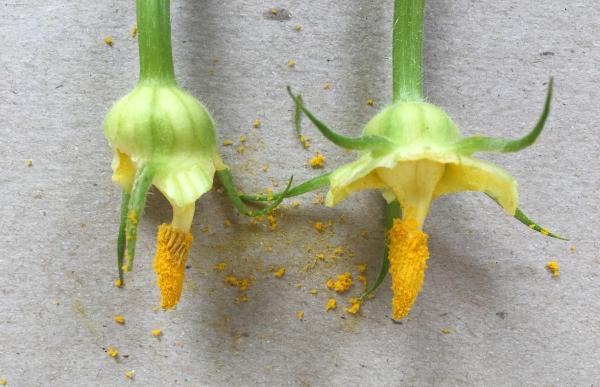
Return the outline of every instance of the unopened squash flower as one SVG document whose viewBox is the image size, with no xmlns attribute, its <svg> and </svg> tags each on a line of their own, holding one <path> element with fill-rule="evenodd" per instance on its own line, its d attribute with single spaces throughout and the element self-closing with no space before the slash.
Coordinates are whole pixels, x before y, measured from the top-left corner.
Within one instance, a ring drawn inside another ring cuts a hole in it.
<svg viewBox="0 0 600 387">
<path fill-rule="evenodd" d="M 532 131 L 521 139 L 511 140 L 481 136 L 463 137 L 456 125 L 442 109 L 423 100 L 421 83 L 421 47 L 424 0 L 396 0 L 393 33 L 393 89 L 394 101 L 371 119 L 364 129 L 362 136 L 355 138 L 345 137 L 332 131 L 306 108 L 301 97 L 288 91 L 296 106 L 296 128 L 300 136 L 300 113 L 304 113 L 327 139 L 342 147 L 360 152 L 357 160 L 302 184 L 281 195 L 289 197 L 329 185 L 326 206 L 334 206 L 354 192 L 366 189 L 378 189 L 388 203 L 388 227 L 386 252 L 379 277 L 363 297 L 371 293 L 380 285 L 388 271 L 391 275 L 393 296 L 392 305 L 392 317 L 397 320 L 408 315 L 422 287 L 429 254 L 427 243 L 428 236 L 422 228 L 429 211 L 431 202 L 440 196 L 465 191 L 479 191 L 485 193 L 502 207 L 505 212 L 543 234 L 557 237 L 528 219 L 520 209 L 516 181 L 509 173 L 494 164 L 473 157 L 476 152 L 516 152 L 532 145 L 540 134 L 549 113 L 552 90 L 552 78 L 548 84 L 548 91 L 542 114 Z M 245 200 L 265 200 L 260 196 L 245 196 Z"/>
<path fill-rule="evenodd" d="M 135 253 L 137 230 L 147 193 L 153 184 L 167 198 L 173 209 L 172 223 L 159 225 L 154 266 L 161 292 L 163 308 L 172 308 L 177 304 L 181 296 L 186 264 L 193 238 L 190 232 L 196 200 L 212 188 L 215 172 L 220 179 L 227 193 L 238 210 L 248 216 L 255 216 L 267 213 L 277 205 L 279 201 L 260 211 L 250 212 L 238 197 L 229 169 L 222 161 L 217 148 L 214 122 L 206 108 L 200 102 L 178 86 L 175 79 L 171 47 L 170 0 L 137 0 L 136 4 L 140 63 L 140 79 L 138 85 L 112 107 L 105 120 L 104 131 L 113 152 L 113 179 L 123 190 L 117 253 L 119 276 L 117 286 L 124 284 L 123 272 L 131 270 Z"/>
</svg>

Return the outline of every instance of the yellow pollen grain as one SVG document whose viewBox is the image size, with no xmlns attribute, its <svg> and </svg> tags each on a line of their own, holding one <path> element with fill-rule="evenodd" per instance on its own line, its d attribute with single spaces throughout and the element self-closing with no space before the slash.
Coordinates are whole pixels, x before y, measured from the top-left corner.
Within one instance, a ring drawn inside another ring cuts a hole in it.
<svg viewBox="0 0 600 387">
<path fill-rule="evenodd" d="M 245 303 L 249 301 L 249 297 L 245 294 L 242 295 L 236 298 L 235 301 L 236 304 L 242 303 Z"/>
<path fill-rule="evenodd" d="M 323 89 L 326 90 L 330 90 L 331 86 L 330 83 L 326 83 L 323 85 Z"/>
<path fill-rule="evenodd" d="M 333 298 L 329 298 L 326 304 L 325 309 L 326 311 L 335 310 L 337 307 L 337 303 L 335 299 Z"/>
<path fill-rule="evenodd" d="M 121 325 L 125 324 L 125 318 L 121 315 L 116 315 L 118 316 L 114 316 L 114 320 L 117 324 L 121 324 Z"/>
<path fill-rule="evenodd" d="M 225 275 L 224 282 L 229 285 L 237 288 L 242 291 L 243 291 L 247 290 L 249 286 L 250 286 L 252 281 L 251 278 L 236 277 L 235 275 L 231 274 L 226 276 Z"/>
<path fill-rule="evenodd" d="M 318 293 L 318 289 L 314 288 L 310 289 L 309 293 L 313 295 L 317 295 Z"/>
<path fill-rule="evenodd" d="M 314 169 L 319 169 L 324 168 L 326 159 L 324 155 L 321 153 L 317 151 L 314 157 L 312 157 L 309 161 L 309 165 Z"/>
<path fill-rule="evenodd" d="M 130 32 L 130 36 L 131 38 L 135 38 L 137 36 L 138 30 L 137 24 L 135 24 L 131 27 Z"/>
<path fill-rule="evenodd" d="M 109 357 L 116 358 L 118 355 L 119 354 L 118 349 L 112 346 L 109 346 L 107 349 L 107 353 Z"/>
<path fill-rule="evenodd" d="M 33 161 L 32 159 L 28 159 L 27 161 L 26 159 L 26 164 L 28 167 L 32 167 L 33 165 Z"/>
<path fill-rule="evenodd" d="M 246 136 L 244 135 L 240 135 L 239 140 L 241 144 L 244 144 L 247 140 Z"/>
<path fill-rule="evenodd" d="M 269 168 L 270 167 L 266 164 L 261 166 L 261 171 L 263 172 L 267 172 Z"/>
<path fill-rule="evenodd" d="M 319 232 L 323 232 L 325 230 L 325 226 L 323 222 L 319 221 L 318 221 L 314 223 L 313 228 Z"/>
<path fill-rule="evenodd" d="M 302 30 L 302 26 L 300 24 L 296 24 L 294 28 L 296 32 L 300 32 Z"/>
<path fill-rule="evenodd" d="M 242 145 L 241 145 L 236 148 L 236 152 L 240 154 L 243 154 L 245 150 L 245 147 Z"/>
<path fill-rule="evenodd" d="M 365 263 L 360 263 L 356 265 L 357 269 L 359 273 L 364 274 L 366 272 L 367 266 Z"/>
<path fill-rule="evenodd" d="M 104 43 L 108 46 L 112 47 L 113 45 L 113 39 L 109 36 L 105 36 L 104 41 Z"/>
<path fill-rule="evenodd" d="M 138 217 L 137 213 L 133 210 L 132 210 L 128 212 L 127 217 L 128 221 L 133 225 L 136 225 L 138 222 Z"/>
<path fill-rule="evenodd" d="M 302 320 L 304 316 L 304 311 L 302 310 L 298 310 L 296 313 L 296 317 L 298 320 Z"/>
<path fill-rule="evenodd" d="M 573 245 L 570 247 L 570 251 L 573 253 L 577 251 L 577 249 L 575 245 Z"/>
<path fill-rule="evenodd" d="M 227 264 L 224 262 L 220 262 L 222 263 L 218 263 L 213 266 L 213 269 L 217 271 L 224 271 L 226 268 Z"/>
<path fill-rule="evenodd" d="M 161 305 L 163 309 L 169 309 L 175 307 L 179 301 L 182 293 L 185 274 L 185 267 L 189 252 L 193 239 L 192 235 L 188 232 L 176 229 L 167 224 L 163 224 L 158 228 L 157 239 L 157 245 L 154 263 L 154 269 L 157 276 L 157 281 L 161 294 Z"/>
<path fill-rule="evenodd" d="M 335 280 L 334 280 L 331 278 L 329 278 L 326 282 L 326 286 L 329 290 L 333 290 L 335 287 Z"/>
<path fill-rule="evenodd" d="M 277 15 L 279 13 L 279 9 L 277 8 L 271 8 L 271 10 L 270 10 L 272 15 Z"/>
<path fill-rule="evenodd" d="M 115 287 L 120 288 L 123 286 L 123 282 L 119 279 L 117 279 L 119 278 L 115 279 L 114 284 Z"/>
<path fill-rule="evenodd" d="M 408 315 L 422 287 L 427 266 L 426 261 L 429 257 L 429 253 L 427 243 L 428 236 L 422 231 L 418 229 L 416 220 L 406 220 L 395 219 L 393 226 L 388 235 L 388 240 L 390 267 L 389 270 L 391 277 L 393 298 L 392 301 L 392 315 L 394 320 L 399 320 Z"/>
<path fill-rule="evenodd" d="M 350 304 L 346 309 L 345 307 L 345 311 L 351 314 L 356 314 L 359 312 L 362 302 L 359 298 L 350 298 Z"/>
<path fill-rule="evenodd" d="M 296 60 L 290 59 L 289 61 L 288 59 L 287 65 L 289 68 L 293 68 L 295 67 L 297 63 Z"/>
<path fill-rule="evenodd" d="M 129 379 L 133 379 L 135 376 L 135 372 L 134 370 L 130 370 L 125 372 L 125 376 Z"/>
<path fill-rule="evenodd" d="M 260 119 L 257 118 L 253 121 L 252 126 L 252 127 L 256 129 L 259 128 L 260 128 L 261 124 L 262 123 Z"/>
<path fill-rule="evenodd" d="M 337 276 L 337 280 L 334 283 L 333 289 L 338 293 L 342 293 L 347 291 L 352 285 L 352 278 L 351 273 L 347 272 Z"/>
<path fill-rule="evenodd" d="M 228 139 L 225 139 L 222 144 L 224 145 L 222 146 L 231 146 L 233 143 L 233 141 Z"/>
<path fill-rule="evenodd" d="M 549 261 L 546 265 L 546 267 L 551 273 L 553 277 L 559 277 L 560 275 L 560 267 L 557 261 Z"/>
<path fill-rule="evenodd" d="M 160 329 L 155 329 L 151 331 L 152 335 L 152 336 L 157 337 L 163 336 L 162 335 L 162 330 Z"/>
<path fill-rule="evenodd" d="M 277 220 L 274 214 L 272 213 L 271 213 L 267 216 L 267 220 L 269 221 L 271 231 L 272 230 L 276 230 L 278 225 L 277 222 Z"/>
<path fill-rule="evenodd" d="M 361 274 L 357 276 L 357 280 L 363 284 L 366 289 L 368 282 L 368 281 L 366 276 Z"/>
<path fill-rule="evenodd" d="M 285 275 L 285 271 L 286 271 L 285 267 L 281 267 L 276 271 L 274 272 L 274 276 L 277 278 L 281 278 Z"/>
<path fill-rule="evenodd" d="M 368 98 L 367 101 L 367 105 L 372 106 L 374 106 L 374 100 L 372 98 Z"/>
<path fill-rule="evenodd" d="M 449 334 L 453 332 L 452 328 L 446 327 L 447 328 L 443 328 L 439 331 L 444 334 Z"/>
<path fill-rule="evenodd" d="M 298 200 L 293 200 L 291 204 L 292 207 L 294 208 L 298 208 L 300 205 L 300 201 Z"/>
</svg>

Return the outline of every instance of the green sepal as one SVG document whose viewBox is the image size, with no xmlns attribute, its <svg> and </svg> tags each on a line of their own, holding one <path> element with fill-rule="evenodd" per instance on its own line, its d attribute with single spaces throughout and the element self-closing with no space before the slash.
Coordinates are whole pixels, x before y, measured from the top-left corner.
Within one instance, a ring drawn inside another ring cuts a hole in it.
<svg viewBox="0 0 600 387">
<path fill-rule="evenodd" d="M 305 106 L 300 95 L 294 95 L 289 86 L 287 88 L 288 93 L 293 100 L 294 101 L 296 110 L 300 109 L 310 120 L 325 137 L 335 144 L 345 149 L 354 150 L 376 150 L 393 147 L 394 143 L 384 137 L 371 135 L 356 137 L 347 137 L 336 133 L 329 128 L 308 110 Z M 300 121 L 296 113 L 294 121 L 297 134 L 301 135 Z"/>
<path fill-rule="evenodd" d="M 117 258 L 118 272 L 120 283 L 124 285 L 124 278 L 123 269 L 124 259 L 126 244 L 126 240 L 125 233 L 126 235 L 127 215 L 130 198 L 130 193 L 123 189 L 122 194 L 122 199 L 120 213 L 120 222 L 118 231 L 117 246 Z"/>
<path fill-rule="evenodd" d="M 458 152 L 469 155 L 478 152 L 500 152 L 504 153 L 511 152 L 516 152 L 528 147 L 536 141 L 543 129 L 547 118 L 549 114 L 553 90 L 553 78 L 551 77 L 548 83 L 547 93 L 543 111 L 532 131 L 523 137 L 515 140 L 480 136 L 475 136 L 463 139 L 458 142 L 454 145 L 454 149 Z"/>
<path fill-rule="evenodd" d="M 390 262 L 388 258 L 389 250 L 387 242 L 382 260 L 379 273 L 373 285 L 363 293 L 360 297 L 361 300 L 364 300 L 377 290 L 383 282 L 387 275 L 389 271 Z M 390 231 L 393 226 L 394 219 L 398 219 L 402 217 L 402 210 L 399 201 L 393 201 L 388 203 L 386 207 L 386 234 Z"/>
<path fill-rule="evenodd" d="M 276 198 L 272 204 L 263 209 L 254 211 L 249 209 L 241 199 L 235 186 L 232 175 L 228 168 L 217 171 L 216 174 L 225 189 L 227 195 L 239 212 L 248 217 L 256 217 L 265 215 L 276 209 L 285 198 L 289 191 L 293 180 L 293 176 L 291 176 L 285 189 L 282 193 L 280 197 Z"/>
<path fill-rule="evenodd" d="M 517 208 L 516 213 L 515 211 L 514 217 L 519 221 L 533 230 L 538 232 L 543 235 L 562 240 L 568 241 L 569 239 L 558 235 L 553 233 L 546 229 L 540 226 L 536 223 L 530 219 L 523 213 L 521 209 Z"/>
<path fill-rule="evenodd" d="M 317 176 L 302 183 L 288 190 L 276 194 L 268 195 L 265 194 L 261 195 L 241 195 L 239 199 L 250 202 L 260 202 L 283 199 L 300 195 L 323 187 L 329 185 L 329 177 L 331 173 L 330 172 Z"/>
<path fill-rule="evenodd" d="M 152 184 L 155 172 L 154 168 L 150 165 L 144 165 L 138 169 L 135 178 L 132 189 L 126 216 L 126 231 L 125 235 L 126 243 L 126 258 L 127 262 L 126 271 L 132 270 L 135 253 L 137 234 L 137 229 L 141 216 L 147 194 Z"/>
</svg>

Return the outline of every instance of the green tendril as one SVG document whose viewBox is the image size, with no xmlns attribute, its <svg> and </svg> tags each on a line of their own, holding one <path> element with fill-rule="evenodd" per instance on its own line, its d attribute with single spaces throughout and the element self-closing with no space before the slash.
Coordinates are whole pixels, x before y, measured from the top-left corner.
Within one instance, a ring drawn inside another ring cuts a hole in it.
<svg viewBox="0 0 600 387">
<path fill-rule="evenodd" d="M 117 246 L 117 257 L 118 273 L 121 284 L 124 284 L 124 280 L 123 267 L 125 251 L 126 243 L 125 232 L 126 234 L 127 215 L 128 207 L 130 199 L 130 193 L 123 189 L 122 194 L 120 214 L 120 222 L 118 231 Z"/>
<path fill-rule="evenodd" d="M 515 140 L 478 136 L 466 138 L 456 143 L 455 148 L 457 152 L 469 155 L 478 152 L 500 152 L 505 153 L 512 152 L 516 152 L 528 147 L 534 143 L 542 132 L 549 113 L 553 91 L 553 78 L 551 77 L 548 83 L 547 93 L 542 113 L 532 131 L 523 137 Z"/>
<path fill-rule="evenodd" d="M 264 209 L 252 211 L 247 207 L 240 197 L 233 181 L 232 175 L 229 169 L 226 169 L 215 172 L 224 187 L 227 195 L 238 211 L 244 215 L 250 217 L 256 217 L 265 215 L 276 209 L 285 198 L 289 191 L 293 180 L 293 175 L 289 180 L 287 185 L 281 196 L 275 199 L 273 203 Z"/>
<path fill-rule="evenodd" d="M 130 199 L 126 216 L 126 232 L 125 236 L 126 242 L 126 258 L 127 262 L 126 271 L 132 270 L 135 253 L 137 234 L 137 229 L 147 194 L 151 186 L 154 175 L 154 168 L 150 165 L 145 165 L 138 169 L 134 181 Z"/>
<path fill-rule="evenodd" d="M 253 202 L 260 202 L 283 199 L 292 197 L 316 190 L 325 186 L 329 185 L 329 177 L 331 173 L 325 173 L 304 182 L 286 191 L 270 195 L 265 194 L 257 195 L 241 195 L 240 199 L 244 201 Z"/>
<path fill-rule="evenodd" d="M 394 143 L 384 137 L 378 136 L 347 137 L 336 133 L 329 128 L 308 110 L 305 106 L 300 95 L 294 95 L 289 86 L 287 88 L 288 93 L 295 103 L 296 110 L 300 109 L 310 120 L 325 137 L 335 144 L 345 149 L 354 150 L 376 150 L 394 146 Z M 301 136 L 300 120 L 295 114 L 296 132 Z"/>
</svg>

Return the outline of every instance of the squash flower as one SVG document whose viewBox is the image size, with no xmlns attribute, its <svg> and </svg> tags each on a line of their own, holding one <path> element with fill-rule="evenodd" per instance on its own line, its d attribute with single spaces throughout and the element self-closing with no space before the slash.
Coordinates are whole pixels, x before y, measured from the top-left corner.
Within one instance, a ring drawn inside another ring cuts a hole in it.
<svg viewBox="0 0 600 387">
<path fill-rule="evenodd" d="M 162 297 L 162 307 L 166 309 L 175 307 L 181 297 L 186 263 L 193 239 L 190 230 L 194 214 L 196 200 L 212 188 L 214 175 L 217 174 L 233 203 L 240 212 L 248 216 L 265 215 L 281 202 L 276 200 L 271 206 L 255 212 L 248 210 L 238 197 L 229 169 L 223 162 L 217 149 L 215 125 L 211 116 L 203 104 L 178 86 L 175 79 L 171 45 L 170 0 L 136 0 L 140 63 L 140 79 L 138 85 L 112 107 L 104 122 L 105 135 L 113 152 L 113 180 L 123 189 L 119 231 L 117 245 L 117 260 L 119 275 L 116 285 L 120 287 L 124 282 L 124 272 L 131 270 L 135 254 L 137 230 L 147 193 L 153 184 L 167 198 L 173 209 L 172 223 L 159 225 L 154 267 Z"/>
<path fill-rule="evenodd" d="M 363 299 L 380 285 L 388 271 L 391 275 L 393 319 L 398 320 L 408 315 L 422 287 L 429 256 L 427 242 L 428 236 L 422 229 L 432 201 L 441 196 L 464 191 L 481 191 L 499 204 L 505 212 L 543 234 L 560 238 L 532 222 L 519 208 L 517 182 L 507 171 L 489 162 L 477 159 L 474 154 L 481 152 L 517 152 L 533 144 L 542 131 L 550 110 L 553 80 L 549 81 L 547 94 L 542 113 L 532 131 L 521 138 L 514 140 L 481 136 L 464 137 L 456 125 L 442 109 L 424 100 L 421 90 L 421 49 L 423 10 L 424 0 L 395 0 L 393 60 L 394 101 L 371 119 L 359 137 L 346 137 L 334 132 L 307 109 L 301 97 L 288 91 L 296 107 L 295 127 L 300 136 L 300 114 L 304 113 L 324 136 L 342 148 L 358 151 L 358 159 L 331 172 L 317 177 L 289 190 L 287 197 L 304 193 L 323 186 L 329 186 L 325 204 L 332 207 L 355 192 L 367 189 L 378 189 L 388 204 L 388 224 L 386 254 L 383 261 L 382 270 L 373 287 L 364 294 Z M 244 200 L 265 200 L 265 196 L 244 196 Z"/>
</svg>

